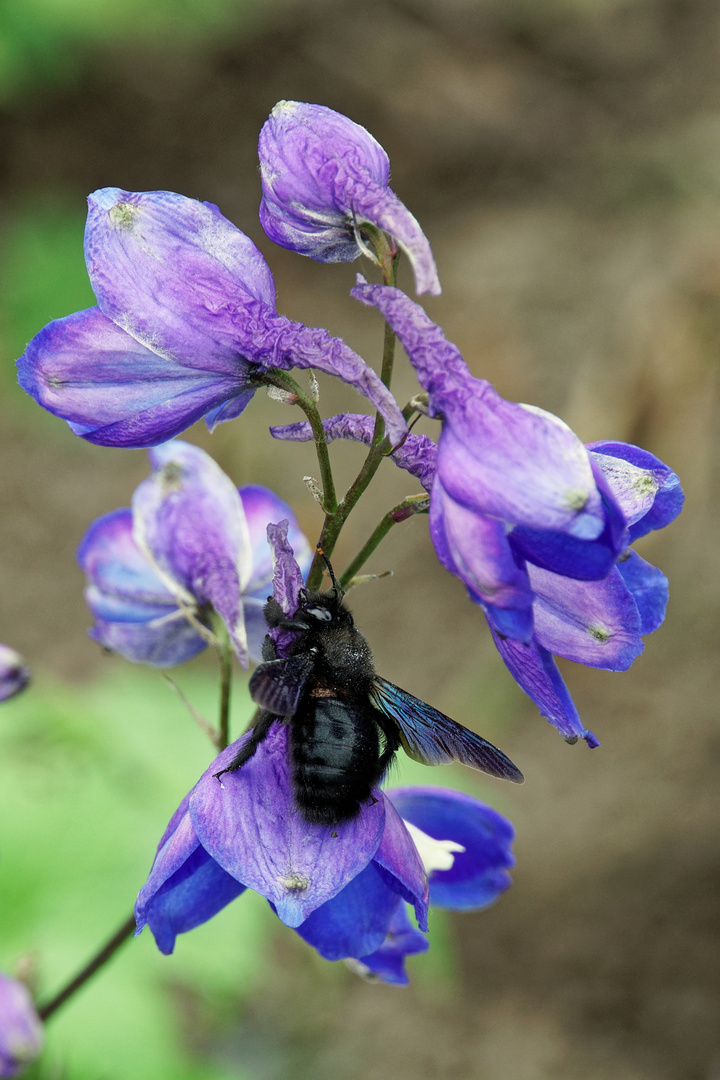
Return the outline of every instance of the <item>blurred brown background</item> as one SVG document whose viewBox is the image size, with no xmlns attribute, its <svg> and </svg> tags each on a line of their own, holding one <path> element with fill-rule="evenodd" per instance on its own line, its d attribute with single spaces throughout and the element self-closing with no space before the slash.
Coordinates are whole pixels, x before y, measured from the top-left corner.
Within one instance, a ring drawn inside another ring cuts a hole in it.
<svg viewBox="0 0 720 1080">
<path fill-rule="evenodd" d="M 399 1080 L 718 1080 L 720 1074 L 718 763 L 718 380 L 720 340 L 720 7 L 711 0 L 319 0 L 225 8 L 225 22 L 198 35 L 141 38 L 129 26 L 91 42 L 69 34 L 65 69 L 19 73 L 0 110 L 0 209 L 6 229 L 4 365 L 35 275 L 53 259 L 53 229 L 31 234 L 13 224 L 33 206 L 42 220 L 49 204 L 70 208 L 79 274 L 84 196 L 98 186 L 172 190 L 214 202 L 256 241 L 275 271 L 280 312 L 343 336 L 372 363 L 381 349 L 380 321 L 347 296 L 359 265 L 323 266 L 273 247 L 258 225 L 257 132 L 279 98 L 323 102 L 368 127 L 391 155 L 393 188 L 420 220 L 434 248 L 444 295 L 425 304 L 478 375 L 491 379 L 506 398 L 536 403 L 564 417 L 585 441 L 608 438 L 639 442 L 680 473 L 688 499 L 681 519 L 639 548 L 671 578 L 669 617 L 630 672 L 616 675 L 565 666 L 583 720 L 601 738 L 601 750 L 567 747 L 505 675 L 477 611 L 435 560 L 422 518 L 400 527 L 376 556 L 373 569 L 394 568 L 395 579 L 359 590 L 352 603 L 384 674 L 501 743 L 528 776 L 522 790 L 482 790 L 518 827 L 516 884 L 495 908 L 452 920 L 459 974 L 451 990 L 421 984 L 401 992 L 348 979 L 342 1001 L 327 991 L 293 935 L 281 936 L 265 993 L 243 1017 L 236 1053 L 259 1080 L 282 1075 L 270 1060 L 245 1061 L 243 1033 L 271 1030 L 284 1049 L 284 1076 L 352 1080 L 381 1073 Z M 0 639 L 20 649 L 35 668 L 81 681 L 108 663 L 84 636 L 88 622 L 73 551 L 91 519 L 127 501 L 146 470 L 145 454 L 91 448 L 32 404 L 3 371 L 0 443 Z M 264 428 L 296 417 L 259 395 L 246 416 L 209 436 L 198 426 L 188 437 L 209 449 L 237 482 L 267 482 L 292 501 L 310 536 L 318 531 L 319 514 L 299 479 L 314 468 L 312 452 L 271 443 Z M 350 558 L 394 497 L 414 490 L 388 465 L 375 502 L 352 518 L 336 558 Z M 25 337 L 70 310 L 53 287 Z M 348 405 L 344 389 L 326 381 L 321 404 L 327 413 Z M 340 446 L 338 471 L 348 479 L 360 460 L 357 447 Z M 401 401 L 414 390 L 405 365 L 395 387 Z"/>
</svg>

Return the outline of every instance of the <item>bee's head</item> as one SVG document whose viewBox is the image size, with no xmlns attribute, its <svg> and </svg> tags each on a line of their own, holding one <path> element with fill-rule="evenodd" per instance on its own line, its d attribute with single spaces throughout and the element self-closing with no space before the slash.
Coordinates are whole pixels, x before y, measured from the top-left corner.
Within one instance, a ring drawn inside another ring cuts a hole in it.
<svg viewBox="0 0 720 1080">
<path fill-rule="evenodd" d="M 343 601 L 343 592 L 334 589 L 324 593 L 310 592 L 303 589 L 300 594 L 299 607 L 293 619 L 301 621 L 314 630 L 326 627 L 353 626 L 353 617 Z"/>
</svg>

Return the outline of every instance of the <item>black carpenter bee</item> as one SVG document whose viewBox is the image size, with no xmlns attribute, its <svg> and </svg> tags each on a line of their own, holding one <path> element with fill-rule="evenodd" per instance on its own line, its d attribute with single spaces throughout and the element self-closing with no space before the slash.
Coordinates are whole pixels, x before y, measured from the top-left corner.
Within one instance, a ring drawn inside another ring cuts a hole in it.
<svg viewBox="0 0 720 1080">
<path fill-rule="evenodd" d="M 239 769 L 251 757 L 276 720 L 289 723 L 294 798 L 301 814 L 308 823 L 331 825 L 356 817 L 364 803 L 372 802 L 372 789 L 380 782 L 400 745 L 413 759 L 432 766 L 455 760 L 496 777 L 522 784 L 524 776 L 504 754 L 489 742 L 375 673 L 373 654 L 343 600 L 344 595 L 326 558 L 333 585 L 332 591 L 321 593 L 301 590 L 299 606 L 290 619 L 272 597 L 263 608 L 268 627 L 297 632 L 290 656 L 277 658 L 273 640 L 268 634 L 263 649 L 263 660 L 249 680 L 250 697 L 263 709 L 249 737 L 229 766 L 214 776 Z"/>
</svg>

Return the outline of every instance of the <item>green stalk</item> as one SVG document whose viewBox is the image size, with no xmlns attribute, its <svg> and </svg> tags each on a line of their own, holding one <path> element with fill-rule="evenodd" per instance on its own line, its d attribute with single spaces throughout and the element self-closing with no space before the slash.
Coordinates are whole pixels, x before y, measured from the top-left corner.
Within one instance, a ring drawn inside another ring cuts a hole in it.
<svg viewBox="0 0 720 1080">
<path fill-rule="evenodd" d="M 345 588 L 362 567 L 394 525 L 418 513 L 426 512 L 429 504 L 429 496 L 421 494 L 408 497 L 384 515 L 366 542 L 341 576 L 340 583 Z"/>
<path fill-rule="evenodd" d="M 232 671 L 233 655 L 231 641 L 225 624 L 219 620 L 219 635 L 221 642 L 219 657 L 221 678 L 220 685 L 220 700 L 217 744 L 218 752 L 223 750 L 229 745 L 230 723 L 230 707 L 232 684 Z"/>
<path fill-rule="evenodd" d="M 131 916 L 77 975 L 70 980 L 52 999 L 45 1004 L 38 1007 L 38 1014 L 41 1020 L 45 1021 L 83 986 L 94 974 L 104 966 L 115 953 L 133 934 L 136 928 L 135 917 Z"/>
</svg>

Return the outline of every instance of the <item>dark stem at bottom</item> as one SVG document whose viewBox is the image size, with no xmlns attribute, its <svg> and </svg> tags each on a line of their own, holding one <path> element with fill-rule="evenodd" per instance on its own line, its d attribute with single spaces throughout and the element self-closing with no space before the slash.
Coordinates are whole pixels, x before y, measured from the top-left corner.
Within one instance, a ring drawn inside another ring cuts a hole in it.
<svg viewBox="0 0 720 1080">
<path fill-rule="evenodd" d="M 40 1019 L 45 1021 L 51 1016 L 107 962 L 126 940 L 132 936 L 136 928 L 135 919 L 132 915 L 78 974 L 51 1000 L 37 1009 Z"/>
</svg>

